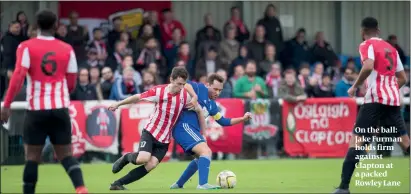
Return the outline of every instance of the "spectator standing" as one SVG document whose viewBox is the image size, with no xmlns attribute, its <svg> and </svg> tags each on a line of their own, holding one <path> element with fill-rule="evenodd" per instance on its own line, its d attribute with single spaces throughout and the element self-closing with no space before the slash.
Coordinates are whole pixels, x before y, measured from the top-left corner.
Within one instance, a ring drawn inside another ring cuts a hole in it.
<svg viewBox="0 0 411 194">
<path fill-rule="evenodd" d="M 233 76 L 234 70 L 239 65 L 244 67 L 247 63 L 249 59 L 248 58 L 248 49 L 246 45 L 241 45 L 239 51 L 239 56 L 235 59 L 234 60 L 230 66 L 229 71 L 229 75 L 231 78 L 232 74 Z"/>
<path fill-rule="evenodd" d="M 158 65 L 156 63 L 153 63 L 149 64 L 149 65 L 146 71 L 152 73 L 155 77 L 155 82 L 158 84 L 163 84 L 165 83 L 163 78 L 161 77 L 159 72 L 158 69 Z"/>
<path fill-rule="evenodd" d="M 207 53 L 209 48 L 212 47 L 216 48 L 218 53 L 219 49 L 219 46 L 221 38 L 222 37 L 217 37 L 217 35 L 216 35 L 213 27 L 208 26 L 208 27 L 205 28 L 205 36 L 203 37 L 204 39 L 200 42 L 199 43 L 198 47 L 194 48 L 196 49 L 196 55 L 195 59 L 197 60 L 204 57 Z"/>
<path fill-rule="evenodd" d="M 76 55 L 77 62 L 80 63 L 85 60 L 87 59 L 86 56 L 85 48 L 89 40 L 88 30 L 84 27 L 79 25 L 78 23 L 78 19 L 79 15 L 77 12 L 73 11 L 74 12 L 71 12 L 69 17 L 70 21 L 70 22 L 67 28 L 68 29 L 67 33 L 67 37 L 69 41 L 69 42 L 73 48 Z"/>
<path fill-rule="evenodd" d="M 113 53 L 107 57 L 106 64 L 105 66 L 110 67 L 114 73 L 120 66 L 121 69 L 123 58 L 126 54 L 127 55 L 126 43 L 121 41 L 117 41 L 115 45 L 115 49 Z M 121 70 L 120 71 L 121 73 Z"/>
<path fill-rule="evenodd" d="M 311 52 L 308 45 L 307 41 L 305 39 L 306 32 L 304 28 L 300 28 L 297 32 L 295 38 L 294 38 L 290 40 L 286 43 L 285 59 L 284 59 L 286 64 L 289 65 L 293 65 L 291 66 L 295 69 L 299 69 L 299 67 L 302 63 L 306 62 L 310 63 L 311 61 Z"/>
<path fill-rule="evenodd" d="M 334 93 L 331 82 L 331 78 L 329 74 L 323 74 L 321 83 L 314 87 L 313 90 L 312 96 L 309 97 L 321 98 L 334 97 Z"/>
<path fill-rule="evenodd" d="M 233 90 L 232 84 L 228 81 L 227 77 L 227 73 L 226 70 L 222 69 L 219 69 L 216 73 L 219 75 L 224 79 L 223 84 L 223 89 L 220 94 L 219 97 L 220 98 L 232 98 Z"/>
<path fill-rule="evenodd" d="M 280 86 L 282 78 L 281 77 L 281 66 L 279 62 L 275 63 L 274 62 L 271 66 L 271 70 L 269 72 L 266 76 L 266 82 L 268 89 L 270 98 L 273 98 L 278 97 L 278 93 Z"/>
<path fill-rule="evenodd" d="M 396 49 L 400 57 L 401 62 L 404 64 L 406 64 L 406 57 L 404 52 L 402 48 L 398 45 L 397 36 L 395 35 L 391 35 L 389 36 L 387 41 Z"/>
<path fill-rule="evenodd" d="M 19 22 L 15 21 L 14 21 L 9 24 L 8 32 L 5 34 L 1 40 L 1 44 L 3 49 L 2 53 L 3 59 L 3 67 L 7 69 L 7 77 L 9 78 L 11 77 L 15 67 L 16 59 L 16 51 L 19 44 L 23 41 L 24 41 L 24 37 L 20 35 L 21 31 L 21 27 Z"/>
<path fill-rule="evenodd" d="M 136 69 L 139 71 L 143 70 L 145 68 L 151 63 L 155 63 L 159 65 L 161 67 L 163 67 L 162 62 L 162 56 L 158 46 L 157 43 L 156 39 L 153 37 L 146 41 L 144 49 L 141 51 L 136 61 Z"/>
<path fill-rule="evenodd" d="M 258 63 L 259 76 L 264 77 L 268 74 L 267 73 L 271 71 L 272 65 L 272 64 L 276 63 L 280 65 L 281 68 L 281 63 L 278 62 L 276 58 L 276 47 L 272 44 L 266 44 L 265 49 L 265 55 L 264 60 Z"/>
<path fill-rule="evenodd" d="M 266 8 L 264 17 L 257 22 L 257 25 L 261 25 L 264 26 L 266 33 L 265 35 L 266 39 L 274 45 L 278 53 L 281 53 L 284 48 L 283 32 L 281 24 L 277 16 L 277 8 L 273 4 L 269 4 Z"/>
<path fill-rule="evenodd" d="M 180 21 L 175 20 L 174 17 L 173 12 L 170 10 L 172 9 L 164 9 L 162 12 L 164 21 L 163 22 L 160 27 L 161 31 L 162 39 L 162 44 L 165 44 L 172 40 L 172 36 L 174 29 L 180 29 L 183 38 L 183 40 L 186 35 L 186 33 L 185 29 L 183 25 Z"/>
<path fill-rule="evenodd" d="M 236 32 L 236 28 L 228 27 L 228 29 L 226 29 L 225 39 L 220 43 L 220 47 L 219 54 L 221 61 L 226 67 L 230 66 L 235 59 L 239 56 L 239 52 L 240 46 L 239 42 L 236 40 L 235 39 Z"/>
<path fill-rule="evenodd" d="M 196 74 L 196 78 L 198 78 L 203 75 L 207 75 L 206 76 L 211 73 L 215 73 L 217 69 L 226 69 L 227 67 L 222 63 L 218 57 L 217 53 L 217 49 L 214 47 L 210 47 L 205 57 L 200 59 L 197 63 L 196 66 L 195 70 Z"/>
<path fill-rule="evenodd" d="M 210 13 L 208 13 L 204 15 L 204 20 L 205 26 L 201 29 L 197 31 L 196 36 L 195 44 L 195 48 L 198 48 L 202 42 L 207 41 L 208 41 L 209 37 L 208 37 L 209 35 L 207 34 L 213 34 L 215 39 L 214 40 L 218 42 L 220 42 L 222 39 L 220 30 L 219 30 L 216 28 L 215 28 L 213 23 L 212 16 Z M 212 33 L 210 32 L 208 31 L 212 31 Z"/>
<path fill-rule="evenodd" d="M 58 39 L 66 43 L 70 44 L 70 41 L 67 35 L 68 31 L 67 30 L 67 26 L 63 24 L 60 24 L 57 29 L 55 36 Z"/>
<path fill-rule="evenodd" d="M 282 81 L 279 90 L 279 94 L 278 92 L 279 97 L 288 102 L 294 103 L 299 101 L 303 101 L 307 99 L 307 97 L 305 93 L 304 94 L 304 89 L 300 86 L 296 80 L 295 75 L 295 71 L 292 69 L 290 69 L 285 71 L 284 76 L 284 81 Z"/>
<path fill-rule="evenodd" d="M 238 42 L 243 43 L 248 40 L 249 40 L 250 36 L 249 29 L 248 31 L 247 27 L 242 20 L 241 17 L 240 9 L 237 7 L 232 7 L 231 10 L 231 17 L 229 21 L 227 21 L 224 27 L 225 30 L 227 26 L 230 26 L 238 29 L 235 31 L 237 32 L 236 39 Z"/>
<path fill-rule="evenodd" d="M 147 24 L 146 24 L 141 27 L 142 30 L 139 31 L 140 33 L 135 45 L 133 53 L 136 55 L 143 49 L 146 41 L 151 38 L 154 37 L 158 43 L 159 46 L 160 44 L 159 39 L 156 38 L 153 33 L 153 28 L 151 25 Z"/>
<path fill-rule="evenodd" d="M 353 70 L 349 68 L 345 68 L 344 70 L 344 74 L 341 80 L 336 84 L 335 91 L 335 97 L 349 97 L 347 90 L 353 85 L 354 77 Z"/>
<path fill-rule="evenodd" d="M 115 78 L 121 78 L 122 74 L 120 73 L 124 72 L 123 70 L 129 67 L 133 68 L 133 59 L 131 55 L 126 55 L 122 61 L 121 67 L 120 65 L 117 70 L 116 72 L 115 70 L 115 75 L 114 73 Z M 140 73 L 138 72 L 140 71 L 134 71 L 133 78 L 135 82 L 137 85 L 141 85 L 142 81 L 142 78 Z"/>
<path fill-rule="evenodd" d="M 253 60 L 254 60 L 258 63 L 259 63 L 264 60 L 265 56 L 265 50 L 266 46 L 270 43 L 265 39 L 265 31 L 264 26 L 260 25 L 257 25 L 255 31 L 255 33 L 253 37 L 253 40 L 247 44 L 248 50 L 248 57 Z"/>
<path fill-rule="evenodd" d="M 103 32 L 101 28 L 96 28 L 94 29 L 93 30 L 93 40 L 89 43 L 87 48 L 90 49 L 94 48 L 96 52 L 97 56 L 98 64 L 101 66 L 103 66 L 108 55 L 107 50 L 107 46 L 104 40 L 103 39 Z"/>
<path fill-rule="evenodd" d="M 323 63 L 325 69 L 336 67 L 338 62 L 338 58 L 330 44 L 324 39 L 324 33 L 320 31 L 321 32 L 317 32 L 314 45 L 313 44 L 312 51 L 313 57 L 313 61 L 318 61 Z"/>
<path fill-rule="evenodd" d="M 87 54 L 88 59 L 79 65 L 80 68 L 87 68 L 96 67 L 101 68 L 104 66 L 100 65 L 98 58 L 97 49 L 93 48 L 89 48 L 91 49 L 88 49 Z"/>
<path fill-rule="evenodd" d="M 184 42 L 181 42 L 179 47 L 177 56 L 171 68 L 169 66 L 169 71 L 168 76 L 171 72 L 172 68 L 173 67 L 179 64 L 185 66 L 189 73 L 191 77 L 194 77 L 195 75 L 195 62 L 190 53 L 190 48 L 188 42 L 182 41 Z"/>
<path fill-rule="evenodd" d="M 16 16 L 16 22 L 17 20 L 20 24 L 21 28 L 20 35 L 22 36 L 23 40 L 25 40 L 29 39 L 29 32 L 31 27 L 32 27 L 28 22 L 27 17 L 24 11 L 19 11 Z"/>
<path fill-rule="evenodd" d="M 113 22 L 113 29 L 110 31 L 109 32 L 107 36 L 108 49 L 108 53 L 112 53 L 115 52 L 116 45 L 116 42 L 120 40 L 121 33 L 124 31 L 121 29 L 122 21 L 120 17 L 115 17 L 117 18 L 114 18 L 112 22 Z"/>
<path fill-rule="evenodd" d="M 90 84 L 89 77 L 89 71 L 85 68 L 81 68 L 79 71 L 79 77 L 77 85 L 75 89 L 71 94 L 70 96 L 71 100 L 77 100 L 81 101 L 90 100 L 96 100 L 99 98 L 98 97 L 95 85 Z"/>
<path fill-rule="evenodd" d="M 257 67 L 255 62 L 253 61 L 249 61 L 246 66 L 245 71 L 245 76 L 242 77 L 237 80 L 235 85 L 234 86 L 234 97 L 241 98 L 246 98 L 250 99 L 263 98 L 268 97 L 268 93 L 267 86 L 264 81 L 264 79 L 258 76 L 257 75 Z"/>
<path fill-rule="evenodd" d="M 126 32 L 122 32 L 120 35 L 120 41 L 125 42 L 126 46 L 126 50 L 127 54 L 132 55 L 133 53 L 133 45 L 136 43 L 132 42 L 132 41 L 130 37 L 130 34 Z"/>
<path fill-rule="evenodd" d="M 244 76 L 245 72 L 244 67 L 243 65 L 239 65 L 235 67 L 234 70 L 233 76 L 231 76 L 230 81 L 233 86 L 235 86 L 238 79 L 239 79 Z"/>
<path fill-rule="evenodd" d="M 172 41 L 171 39 L 164 47 L 164 55 L 166 59 L 166 63 L 168 68 L 168 74 L 171 73 L 171 69 L 175 66 L 176 62 L 176 59 L 178 55 L 180 45 L 184 42 L 183 39 L 180 29 L 174 29 L 172 37 Z"/>
<path fill-rule="evenodd" d="M 111 91 L 112 86 L 115 80 L 114 75 L 111 69 L 112 68 L 106 67 L 105 66 L 102 70 L 102 81 L 101 86 L 102 94 L 104 99 L 109 99 L 109 98 Z"/>
<path fill-rule="evenodd" d="M 159 83 L 156 82 L 155 75 L 152 73 L 148 71 L 144 71 L 143 74 L 143 82 L 141 86 L 140 84 L 140 92 L 145 92 L 159 84 Z"/>
<path fill-rule="evenodd" d="M 310 65 L 307 63 L 303 63 L 300 67 L 299 71 L 299 75 L 297 76 L 298 80 L 298 84 L 303 88 L 305 89 L 309 84 L 310 72 Z"/>
<path fill-rule="evenodd" d="M 160 24 L 159 26 L 158 21 L 158 15 L 156 11 L 149 11 L 145 22 L 142 27 L 142 28 L 148 25 L 152 27 L 152 33 L 155 38 L 159 41 L 162 40 Z M 138 37 L 140 37 L 144 34 L 139 31 Z"/>
<path fill-rule="evenodd" d="M 112 88 L 111 93 L 109 99 L 112 100 L 123 100 L 128 97 L 136 94 L 140 93 L 138 85 L 136 84 L 134 80 L 134 76 L 135 70 L 131 67 L 126 67 L 123 71 L 123 76 L 117 79 L 116 80 Z"/>
</svg>

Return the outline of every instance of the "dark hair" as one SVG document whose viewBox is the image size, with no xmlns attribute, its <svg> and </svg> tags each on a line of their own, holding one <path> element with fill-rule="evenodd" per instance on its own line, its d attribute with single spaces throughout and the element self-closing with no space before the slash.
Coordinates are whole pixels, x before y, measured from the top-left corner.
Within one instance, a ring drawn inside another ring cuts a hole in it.
<svg viewBox="0 0 411 194">
<path fill-rule="evenodd" d="M 214 51 L 212 52 L 217 52 L 217 48 L 216 47 L 212 45 L 212 46 L 209 47 L 207 51 L 209 52 Z"/>
<path fill-rule="evenodd" d="M 181 78 L 185 80 L 187 80 L 188 76 L 188 72 L 185 67 L 174 67 L 172 70 L 170 77 L 174 80 L 180 77 Z"/>
<path fill-rule="evenodd" d="M 123 56 L 123 60 L 127 57 L 131 57 L 133 61 L 133 56 L 129 54 L 127 54 Z"/>
<path fill-rule="evenodd" d="M 325 73 L 322 75 L 322 79 L 323 79 L 327 77 L 331 78 L 331 75 L 329 73 Z"/>
<path fill-rule="evenodd" d="M 81 67 L 78 69 L 78 73 L 79 73 L 84 70 L 86 70 L 89 74 L 89 69 L 85 67 Z"/>
<path fill-rule="evenodd" d="M 299 70 L 300 70 L 305 68 L 310 69 L 310 65 L 307 63 L 301 63 L 301 66 L 300 64 Z"/>
<path fill-rule="evenodd" d="M 97 27 L 93 29 L 93 33 L 95 33 L 97 31 L 101 31 L 103 30 L 99 27 Z"/>
<path fill-rule="evenodd" d="M 289 67 L 284 71 L 284 75 L 290 74 L 294 74 L 295 76 L 296 72 L 295 69 L 291 67 Z"/>
<path fill-rule="evenodd" d="M 397 36 L 393 34 L 388 36 L 388 40 L 398 39 L 397 38 Z"/>
<path fill-rule="evenodd" d="M 305 28 L 299 28 L 297 32 L 299 34 L 300 33 L 304 33 L 305 35 L 306 31 Z"/>
<path fill-rule="evenodd" d="M 364 30 L 367 33 L 374 32 L 378 30 L 378 23 L 377 19 L 376 19 L 372 17 L 367 17 L 362 20 L 361 26 Z"/>
<path fill-rule="evenodd" d="M 163 14 L 169 12 L 171 12 L 171 9 L 170 8 L 166 8 L 161 11 Z"/>
<path fill-rule="evenodd" d="M 255 61 L 251 59 L 246 61 L 248 62 L 245 64 L 245 67 L 249 66 L 247 65 L 250 64 L 254 64 L 256 66 L 257 65 L 256 61 Z"/>
<path fill-rule="evenodd" d="M 147 44 L 150 40 L 154 39 L 154 41 L 158 40 L 153 36 L 151 36 L 145 40 L 144 44 Z"/>
<path fill-rule="evenodd" d="M 113 17 L 112 22 L 114 22 L 118 20 L 122 21 L 120 20 L 122 20 L 120 16 L 118 16 L 114 18 Z"/>
<path fill-rule="evenodd" d="M 36 16 L 37 25 L 40 29 L 41 30 L 52 30 L 55 26 L 57 20 L 57 16 L 52 11 L 48 10 L 43 10 L 39 12 L 38 12 Z"/>
<path fill-rule="evenodd" d="M 22 13 L 23 14 L 26 16 L 26 22 L 27 24 L 28 20 L 27 16 L 24 11 L 19 11 L 16 15 L 16 21 L 21 22 L 19 21 L 19 17 Z"/>
<path fill-rule="evenodd" d="M 224 78 L 216 73 L 212 73 L 212 74 L 208 76 L 207 81 L 209 84 L 213 84 L 215 80 L 221 83 L 225 82 L 224 81 Z"/>
<path fill-rule="evenodd" d="M 230 10 L 231 12 L 234 11 L 235 9 L 239 9 L 239 7 L 235 6 L 234 6 L 233 7 L 232 6 Z"/>
<path fill-rule="evenodd" d="M 188 45 L 190 44 L 186 41 L 182 41 L 179 45 L 179 47 L 180 47 L 186 44 Z"/>
<path fill-rule="evenodd" d="M 21 23 L 17 21 L 13 21 L 9 23 L 9 27 L 12 25 L 16 24 L 20 24 Z"/>
</svg>

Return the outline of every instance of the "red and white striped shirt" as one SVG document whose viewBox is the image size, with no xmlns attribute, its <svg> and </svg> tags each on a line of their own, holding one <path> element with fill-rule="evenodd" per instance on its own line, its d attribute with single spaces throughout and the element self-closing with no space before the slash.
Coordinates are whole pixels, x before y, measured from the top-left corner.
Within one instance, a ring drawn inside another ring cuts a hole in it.
<svg viewBox="0 0 411 194">
<path fill-rule="evenodd" d="M 16 68 L 13 74 L 10 84 L 11 89 L 7 94 L 4 102 L 5 107 L 9 107 L 15 95 L 20 89 L 26 75 L 27 75 L 27 87 L 26 89 L 28 105 L 28 110 L 45 110 L 65 108 L 69 107 L 70 102 L 69 95 L 69 90 L 74 90 L 77 72 L 77 64 L 75 55 L 71 46 L 53 37 L 41 36 L 23 42 L 18 46 L 17 53 Z"/>
<path fill-rule="evenodd" d="M 150 90 L 145 92 L 141 94 L 141 100 L 156 102 L 155 111 L 150 117 L 150 121 L 144 128 L 151 133 L 159 142 L 164 143 L 169 143 L 171 131 L 175 124 L 185 105 L 190 102 L 191 98 L 187 91 L 183 88 L 178 94 L 174 94 L 170 93 L 170 87 L 167 85 L 160 85 L 150 89 Z"/>
<path fill-rule="evenodd" d="M 366 85 L 367 89 L 366 93 L 364 97 L 364 103 L 378 103 L 386 105 L 395 106 L 400 106 L 400 100 L 399 89 L 397 81 L 396 72 L 404 71 L 403 65 L 401 61 L 398 53 L 395 48 L 385 41 L 379 38 L 372 38 L 367 40 L 360 44 L 359 49 L 361 57 L 361 61 L 366 61 L 364 60 L 370 59 L 374 61 L 374 68 L 369 76 L 366 81 Z"/>
</svg>

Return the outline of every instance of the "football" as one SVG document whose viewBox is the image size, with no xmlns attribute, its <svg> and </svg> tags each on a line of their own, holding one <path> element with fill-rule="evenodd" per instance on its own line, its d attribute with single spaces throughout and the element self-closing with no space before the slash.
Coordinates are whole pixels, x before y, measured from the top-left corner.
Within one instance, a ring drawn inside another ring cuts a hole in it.
<svg viewBox="0 0 411 194">
<path fill-rule="evenodd" d="M 226 189 L 230 189 L 235 187 L 236 185 L 237 179 L 236 181 L 236 176 L 233 172 L 228 170 L 223 170 L 225 171 L 220 172 L 217 177 L 217 184 L 222 187 L 220 188 Z"/>
</svg>

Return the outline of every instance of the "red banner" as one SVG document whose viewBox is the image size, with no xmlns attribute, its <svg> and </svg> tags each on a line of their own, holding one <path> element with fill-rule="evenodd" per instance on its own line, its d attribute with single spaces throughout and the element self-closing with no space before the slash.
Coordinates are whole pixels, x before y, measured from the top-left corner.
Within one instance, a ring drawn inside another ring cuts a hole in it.
<svg viewBox="0 0 411 194">
<path fill-rule="evenodd" d="M 285 151 L 291 156 L 298 156 L 305 155 L 311 157 L 344 157 L 348 148 L 349 141 L 352 135 L 353 125 L 355 121 L 357 113 L 357 105 L 354 99 L 348 98 L 312 98 L 300 103 L 289 103 L 284 101 L 282 105 L 282 121 L 284 134 L 283 138 Z"/>
<path fill-rule="evenodd" d="M 72 101 L 69 107 L 69 111 L 71 119 L 72 127 L 72 146 L 73 156 L 76 157 L 81 157 L 84 153 L 86 148 L 85 145 L 85 135 L 86 122 L 84 108 L 83 103 L 79 101 Z"/>
<path fill-rule="evenodd" d="M 154 111 L 155 105 L 152 103 L 140 102 L 142 103 L 135 104 L 121 110 L 121 128 L 122 136 L 121 140 L 122 154 L 125 154 L 130 152 L 134 152 L 138 151 L 139 144 L 141 133 L 145 126 L 149 121 L 149 117 Z M 166 155 L 162 161 L 166 161 L 170 159 L 172 153 L 172 149 L 173 141 L 171 141 L 170 144 L 169 149 Z"/>
<path fill-rule="evenodd" d="M 243 130 L 244 124 L 242 123 L 236 125 L 223 127 L 220 125 L 210 116 L 207 120 L 207 130 L 203 134 L 207 139 L 207 143 L 210 148 L 213 152 L 234 153 L 236 154 L 241 153 L 242 149 L 243 134 Z M 244 114 L 244 104 L 243 100 L 239 99 L 217 99 L 216 102 L 220 109 L 220 112 L 224 117 L 229 118 L 242 117 Z M 183 149 L 179 146 L 176 152 L 183 153 Z"/>
</svg>

